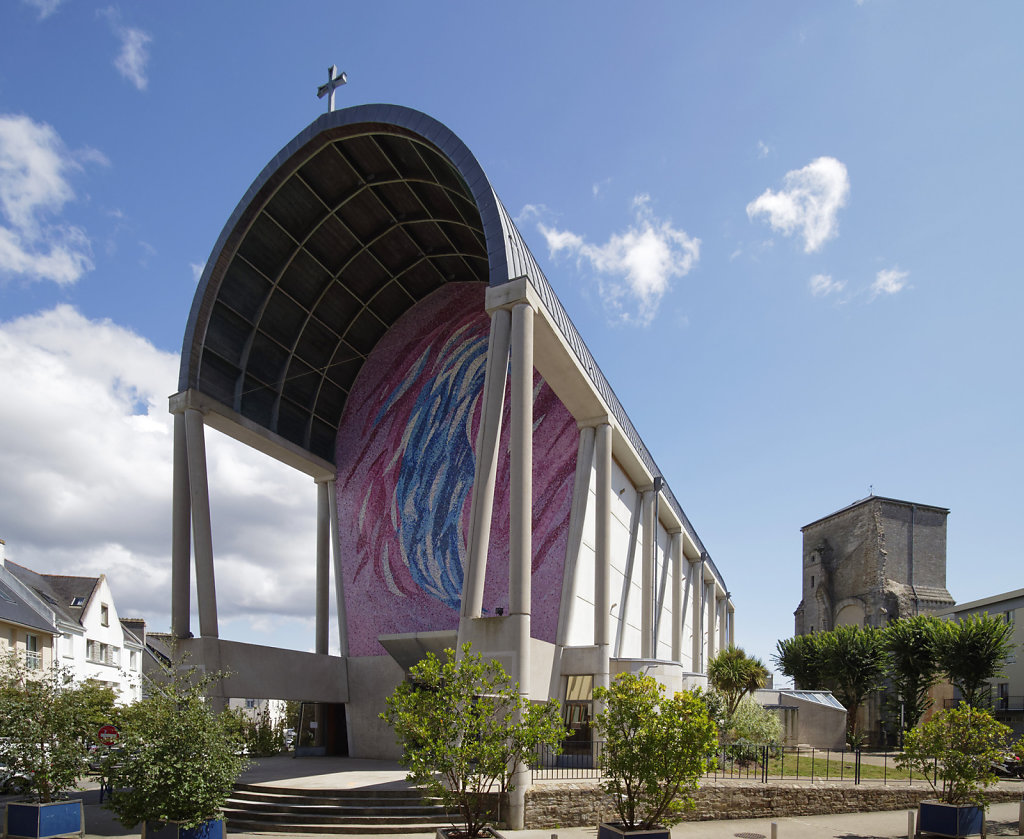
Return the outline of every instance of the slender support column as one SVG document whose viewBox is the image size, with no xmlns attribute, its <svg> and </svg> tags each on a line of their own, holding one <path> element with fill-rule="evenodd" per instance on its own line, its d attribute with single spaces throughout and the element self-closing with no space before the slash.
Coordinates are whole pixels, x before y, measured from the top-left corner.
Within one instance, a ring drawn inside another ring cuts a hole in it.
<svg viewBox="0 0 1024 839">
<path fill-rule="evenodd" d="M 509 575 L 510 617 L 517 629 L 516 671 L 513 677 L 518 683 L 520 695 L 528 698 L 530 694 L 530 638 L 532 535 L 532 448 L 533 418 L 533 309 L 529 304 L 519 303 L 514 306 L 512 314 L 510 450 L 510 552 Z M 525 822 L 525 792 L 531 783 L 530 771 L 525 763 L 519 762 L 513 776 L 514 789 L 510 797 L 509 823 L 512 830 L 523 829 Z"/>
<path fill-rule="evenodd" d="M 507 309 L 499 309 L 492 313 L 480 421 L 477 440 L 477 454 L 472 494 L 468 549 L 461 609 L 461 618 L 474 618 L 482 615 L 487 555 L 493 508 L 493 500 L 497 470 L 505 388 L 508 367 L 512 316 Z"/>
<path fill-rule="evenodd" d="M 188 407 L 185 411 L 185 420 L 190 494 L 200 632 L 201 637 L 218 637 L 218 626 L 209 495 L 203 418 L 201 412 Z"/>
<path fill-rule="evenodd" d="M 347 625 L 347 615 L 343 574 L 340 550 L 336 481 L 332 479 L 327 482 L 329 490 L 330 516 L 330 533 L 333 561 L 333 566 L 340 652 L 340 656 L 347 657 L 349 653 Z"/>
<path fill-rule="evenodd" d="M 683 607 L 683 592 L 682 569 L 683 560 L 682 549 L 682 534 L 679 530 L 671 534 L 670 550 L 672 569 L 672 608 L 671 655 L 674 662 L 682 663 L 683 626 L 684 622 Z"/>
<path fill-rule="evenodd" d="M 655 491 L 650 490 L 643 492 L 643 523 L 641 593 L 641 658 L 649 659 L 654 657 L 654 608 L 655 586 L 654 549 L 656 535 L 655 508 Z"/>
<path fill-rule="evenodd" d="M 692 605 L 691 627 L 692 633 L 692 653 L 691 671 L 697 673 L 702 672 L 702 655 L 703 647 L 702 638 L 703 634 L 702 621 L 703 571 L 703 559 L 691 563 L 691 578 L 690 586 Z"/>
<path fill-rule="evenodd" d="M 569 522 L 569 531 L 566 548 L 558 623 L 556 634 L 556 646 L 563 647 L 567 644 L 573 616 L 576 596 L 576 574 L 589 495 L 591 470 L 592 471 L 595 443 L 595 430 L 591 425 L 580 429 L 576 468 Z"/>
<path fill-rule="evenodd" d="M 727 642 L 729 646 L 735 646 L 735 609 L 730 599 L 726 599 L 727 606 L 728 632 Z"/>
<path fill-rule="evenodd" d="M 612 430 L 610 424 L 603 423 L 596 430 L 595 446 L 596 490 L 595 517 L 595 591 L 594 642 L 599 652 L 598 671 L 595 675 L 595 686 L 608 687 L 610 680 L 610 633 L 609 629 L 610 611 L 611 541 L 611 516 Z"/>
<path fill-rule="evenodd" d="M 329 609 L 330 543 L 330 491 L 326 481 L 317 481 L 316 553 L 315 602 L 315 652 L 319 654 L 329 654 Z"/>
<path fill-rule="evenodd" d="M 718 615 L 718 631 L 719 635 L 718 642 L 718 649 L 726 649 L 727 643 L 726 599 L 723 597 L 716 600 Z"/>
<path fill-rule="evenodd" d="M 188 451 L 186 433 L 186 420 L 183 413 L 174 414 L 172 517 L 172 562 L 171 607 L 172 635 L 176 638 L 186 638 L 191 635 L 190 614 L 191 507 L 188 468 Z"/>
<path fill-rule="evenodd" d="M 510 435 L 510 583 L 510 614 L 530 614 L 531 595 L 532 525 L 532 453 L 533 412 L 533 309 L 528 304 L 520 303 L 513 308 L 512 373 Z"/>
<path fill-rule="evenodd" d="M 715 642 L 716 634 L 716 619 L 715 582 L 713 578 L 705 583 L 705 597 L 707 648 L 705 667 L 705 673 L 707 666 L 714 657 L 717 651 Z M 706 580 L 707 575 L 705 571 Z"/>
</svg>

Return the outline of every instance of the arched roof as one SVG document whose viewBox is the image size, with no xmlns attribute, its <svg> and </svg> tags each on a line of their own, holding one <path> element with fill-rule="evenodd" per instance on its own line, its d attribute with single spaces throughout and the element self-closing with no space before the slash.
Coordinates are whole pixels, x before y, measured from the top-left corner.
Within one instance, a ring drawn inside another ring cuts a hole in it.
<svg viewBox="0 0 1024 839">
<path fill-rule="evenodd" d="M 572 375 L 586 381 L 587 398 L 573 412 L 582 417 L 610 415 L 640 470 L 650 477 L 661 472 L 472 153 L 454 133 L 432 117 L 405 107 L 378 104 L 353 107 L 321 115 L 277 154 L 250 186 L 221 232 L 196 291 L 185 332 L 178 391 L 196 393 L 234 415 L 227 425 L 258 430 L 249 440 L 268 434 L 325 465 L 333 464 L 336 434 L 351 386 L 376 343 L 405 312 L 446 282 L 480 282 L 495 287 L 526 276 L 544 306 L 554 345 L 571 358 Z M 662 492 L 696 549 L 722 579 L 667 483 Z M 542 374 L 552 384 L 552 374 L 566 366 L 556 359 Z"/>
<path fill-rule="evenodd" d="M 474 156 L 447 127 L 420 112 L 394 106 L 367 105 L 324 114 L 291 142 L 261 172 L 224 227 L 197 290 L 185 334 L 178 389 L 196 389 L 247 419 L 329 462 L 346 396 L 369 352 L 384 333 L 408 309 L 446 282 L 502 283 L 509 279 L 506 255 L 510 223 Z"/>
</svg>

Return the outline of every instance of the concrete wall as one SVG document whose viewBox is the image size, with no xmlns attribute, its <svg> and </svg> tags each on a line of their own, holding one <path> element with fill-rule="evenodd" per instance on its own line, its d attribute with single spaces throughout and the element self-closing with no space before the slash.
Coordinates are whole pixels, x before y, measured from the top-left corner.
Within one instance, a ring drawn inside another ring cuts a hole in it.
<svg viewBox="0 0 1024 839">
<path fill-rule="evenodd" d="M 386 708 L 385 700 L 404 678 L 404 670 L 388 656 L 367 656 L 348 659 L 349 675 L 352 697 L 346 708 L 346 714 L 349 738 L 349 756 L 354 757 L 397 760 L 401 755 L 401 749 L 396 740 L 394 732 L 378 715 Z"/>
</svg>

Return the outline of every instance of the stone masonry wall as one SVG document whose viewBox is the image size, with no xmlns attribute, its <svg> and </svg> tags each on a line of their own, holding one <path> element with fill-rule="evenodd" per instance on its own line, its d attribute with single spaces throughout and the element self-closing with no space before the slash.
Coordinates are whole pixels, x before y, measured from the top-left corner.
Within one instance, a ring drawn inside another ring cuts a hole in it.
<svg viewBox="0 0 1024 839">
<path fill-rule="evenodd" d="M 911 809 L 921 800 L 935 797 L 926 785 L 909 785 L 802 783 L 755 784 L 728 782 L 711 782 L 701 787 L 694 796 L 696 808 L 687 814 L 686 821 L 724 819 L 757 818 Z M 611 798 L 603 793 L 593 782 L 539 784 L 526 792 L 526 829 L 555 829 L 564 827 L 587 826 L 617 819 Z M 1020 785 L 1011 785 L 1004 789 L 996 788 L 989 792 L 991 801 L 1017 801 L 1021 795 Z"/>
</svg>

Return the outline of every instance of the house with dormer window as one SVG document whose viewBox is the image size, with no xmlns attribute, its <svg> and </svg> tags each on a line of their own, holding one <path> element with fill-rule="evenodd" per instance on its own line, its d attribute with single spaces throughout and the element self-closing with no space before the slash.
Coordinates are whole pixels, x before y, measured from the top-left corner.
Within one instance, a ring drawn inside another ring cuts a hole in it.
<svg viewBox="0 0 1024 839">
<path fill-rule="evenodd" d="M 119 703 L 128 703 L 140 698 L 143 644 L 131 630 L 122 625 L 105 575 L 86 577 L 42 574 L 4 558 L 4 570 L 52 611 L 56 640 L 48 659 L 68 669 L 76 681 L 93 680 L 114 690 Z"/>
</svg>

